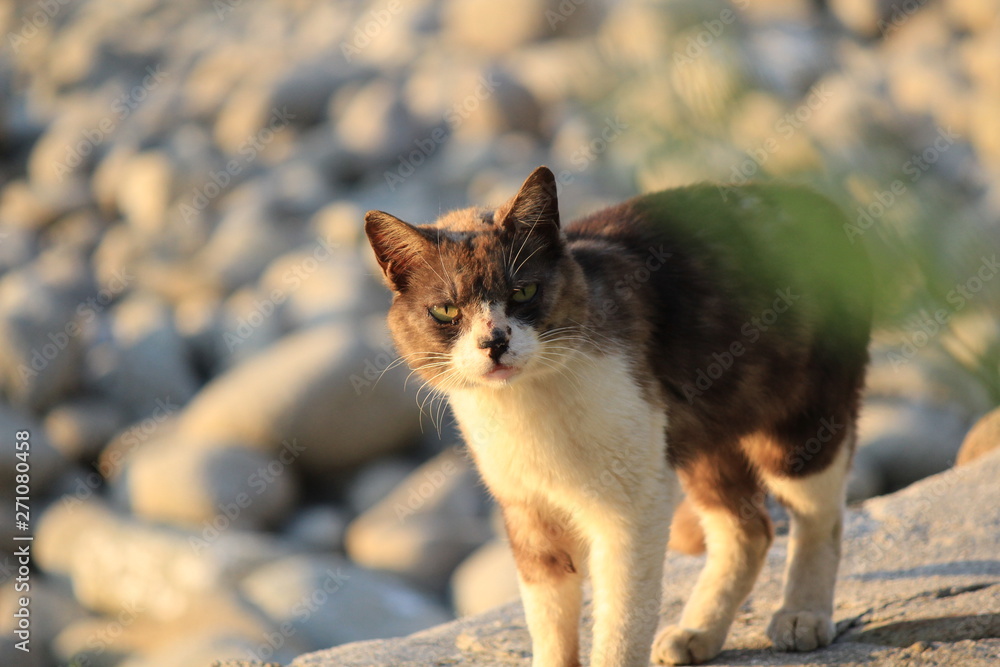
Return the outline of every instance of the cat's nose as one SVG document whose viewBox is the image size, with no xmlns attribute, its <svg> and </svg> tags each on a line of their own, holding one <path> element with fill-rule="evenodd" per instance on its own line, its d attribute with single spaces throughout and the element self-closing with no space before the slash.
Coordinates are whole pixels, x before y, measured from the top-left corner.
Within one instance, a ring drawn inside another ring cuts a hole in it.
<svg viewBox="0 0 1000 667">
<path fill-rule="evenodd" d="M 487 350 L 490 357 L 494 362 L 498 362 L 499 358 L 506 352 L 509 346 L 509 339 L 507 334 L 502 328 L 494 328 L 491 332 L 490 336 L 482 338 L 478 341 L 479 348 Z"/>
</svg>

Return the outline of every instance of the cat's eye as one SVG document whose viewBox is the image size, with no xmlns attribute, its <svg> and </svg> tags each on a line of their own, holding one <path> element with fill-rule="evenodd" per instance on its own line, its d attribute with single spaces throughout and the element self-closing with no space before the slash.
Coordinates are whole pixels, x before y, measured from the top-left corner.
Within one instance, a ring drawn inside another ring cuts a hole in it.
<svg viewBox="0 0 1000 667">
<path fill-rule="evenodd" d="M 512 296 L 513 301 L 520 303 L 528 302 L 536 295 L 538 287 L 537 283 L 532 283 L 518 288 L 513 291 Z"/>
<path fill-rule="evenodd" d="M 449 305 L 442 305 L 432 306 L 429 310 L 432 317 L 440 323 L 451 323 L 457 316 L 459 311 L 456 306 L 448 304 Z"/>
</svg>

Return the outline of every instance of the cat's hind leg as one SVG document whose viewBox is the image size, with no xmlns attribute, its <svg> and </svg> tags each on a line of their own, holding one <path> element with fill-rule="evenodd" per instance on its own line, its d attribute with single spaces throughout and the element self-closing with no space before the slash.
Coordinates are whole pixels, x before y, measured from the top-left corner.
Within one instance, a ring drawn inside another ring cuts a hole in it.
<svg viewBox="0 0 1000 667">
<path fill-rule="evenodd" d="M 787 508 L 792 518 L 782 604 L 771 620 L 767 633 L 776 649 L 790 651 L 807 651 L 831 644 L 836 633 L 832 617 L 834 589 L 840 557 L 845 495 L 845 484 L 853 447 L 853 426 L 833 435 L 822 446 L 836 449 L 828 465 L 823 469 L 805 476 L 794 476 L 761 468 L 761 474 L 768 488 Z M 797 457 L 810 457 L 810 452 L 807 444 L 791 450 L 785 461 L 795 467 Z M 813 441 L 803 439 L 802 443 L 819 442 L 820 438 L 813 436 Z M 827 424 L 837 425 L 838 421 L 832 418 Z"/>
<path fill-rule="evenodd" d="M 771 524 L 764 505 L 765 495 L 751 466 L 737 447 L 696 452 L 690 460 L 678 464 L 678 473 L 687 493 L 687 497 L 701 522 L 708 554 L 707 562 L 684 609 L 679 624 L 662 628 L 653 644 L 653 657 L 662 664 L 695 664 L 709 660 L 720 652 L 736 612 L 749 593 L 760 571 L 773 536 Z"/>
</svg>

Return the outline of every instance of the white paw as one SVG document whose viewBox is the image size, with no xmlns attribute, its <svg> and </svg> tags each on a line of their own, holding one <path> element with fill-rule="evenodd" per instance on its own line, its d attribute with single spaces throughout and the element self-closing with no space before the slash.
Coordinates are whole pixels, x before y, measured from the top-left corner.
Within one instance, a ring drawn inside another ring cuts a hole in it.
<svg viewBox="0 0 1000 667">
<path fill-rule="evenodd" d="M 717 655 L 721 650 L 723 641 L 713 637 L 706 631 L 683 628 L 675 625 L 666 627 L 658 634 L 653 644 L 652 656 L 657 663 L 667 665 L 681 665 L 698 664 L 709 660 Z"/>
<path fill-rule="evenodd" d="M 812 611 L 778 610 L 773 617 L 767 630 L 767 634 L 771 640 L 775 649 L 782 651 L 810 651 L 831 644 L 835 635 L 835 627 L 830 614 Z"/>
</svg>

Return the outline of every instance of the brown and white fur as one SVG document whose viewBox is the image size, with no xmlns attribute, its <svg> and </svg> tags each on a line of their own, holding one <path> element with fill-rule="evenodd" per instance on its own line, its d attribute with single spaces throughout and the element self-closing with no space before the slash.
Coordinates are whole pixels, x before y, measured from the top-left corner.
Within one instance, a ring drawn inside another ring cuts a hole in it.
<svg viewBox="0 0 1000 667">
<path fill-rule="evenodd" d="M 767 631 L 777 649 L 809 651 L 833 641 L 833 593 L 839 555 L 845 476 L 850 462 L 870 325 L 869 270 L 864 256 L 845 241 L 837 208 L 811 191 L 781 186 L 712 187 L 694 186 L 640 197 L 565 226 L 560 222 L 553 174 L 541 166 L 501 208 L 452 211 L 433 225 L 416 227 L 377 210 L 366 215 L 366 232 L 394 296 L 388 323 L 402 357 L 435 389 L 446 395 L 483 478 L 501 506 L 518 570 L 536 666 L 578 666 L 582 578 L 589 571 L 594 591 L 592 666 L 647 665 L 651 656 L 667 665 L 703 662 L 719 653 L 737 609 L 753 587 L 773 535 L 763 496 L 769 490 L 790 509 L 792 524 L 784 599 Z M 705 540 L 708 560 L 679 622 L 656 633 L 664 553 L 682 490 L 687 498 L 675 521 L 674 545 Z"/>
</svg>

